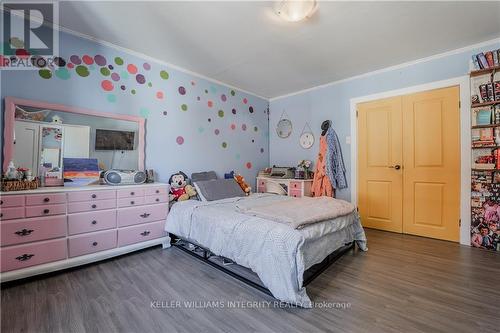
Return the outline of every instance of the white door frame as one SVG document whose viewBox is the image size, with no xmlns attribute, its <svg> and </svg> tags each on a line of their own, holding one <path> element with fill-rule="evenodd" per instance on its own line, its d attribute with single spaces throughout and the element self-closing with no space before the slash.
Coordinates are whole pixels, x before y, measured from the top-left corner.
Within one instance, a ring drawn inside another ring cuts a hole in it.
<svg viewBox="0 0 500 333">
<path fill-rule="evenodd" d="M 370 95 L 362 96 L 350 99 L 351 166 L 351 202 L 357 206 L 357 128 L 356 105 L 360 103 L 386 98 L 453 86 L 459 86 L 460 92 L 460 129 L 461 163 L 461 178 L 460 211 L 461 224 L 460 229 L 460 244 L 466 245 L 470 245 L 471 203 L 470 205 L 471 195 L 470 187 L 471 181 L 471 127 L 470 104 L 470 85 L 469 76 L 463 76 L 419 85 Z"/>
</svg>

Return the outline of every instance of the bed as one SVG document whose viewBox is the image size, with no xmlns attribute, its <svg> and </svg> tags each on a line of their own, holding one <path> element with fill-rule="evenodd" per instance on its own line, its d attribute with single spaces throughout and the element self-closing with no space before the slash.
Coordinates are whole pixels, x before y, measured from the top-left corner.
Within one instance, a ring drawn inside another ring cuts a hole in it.
<svg viewBox="0 0 500 333">
<path fill-rule="evenodd" d="M 167 218 L 165 229 L 176 240 L 181 239 L 200 246 L 215 255 L 230 259 L 239 265 L 250 269 L 257 274 L 261 281 L 277 300 L 308 308 L 312 305 L 304 286 L 304 272 L 321 263 L 331 255 L 356 243 L 361 250 L 367 251 L 366 238 L 356 210 L 348 214 L 331 219 L 305 225 L 296 230 L 285 223 L 281 223 L 251 213 L 251 209 L 260 205 L 274 204 L 297 199 L 290 197 L 264 193 L 241 197 L 235 197 L 211 201 L 188 200 L 174 204 Z"/>
</svg>

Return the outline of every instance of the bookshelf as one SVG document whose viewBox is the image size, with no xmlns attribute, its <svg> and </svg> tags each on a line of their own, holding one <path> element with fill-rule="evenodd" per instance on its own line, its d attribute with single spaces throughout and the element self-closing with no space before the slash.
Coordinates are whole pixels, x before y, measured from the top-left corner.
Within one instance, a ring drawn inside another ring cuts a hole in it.
<svg viewBox="0 0 500 333">
<path fill-rule="evenodd" d="M 500 66 L 496 66 L 492 67 L 484 69 L 474 70 L 470 72 L 470 77 L 480 76 L 483 75 L 492 73 L 496 71 L 500 71 Z"/>
</svg>

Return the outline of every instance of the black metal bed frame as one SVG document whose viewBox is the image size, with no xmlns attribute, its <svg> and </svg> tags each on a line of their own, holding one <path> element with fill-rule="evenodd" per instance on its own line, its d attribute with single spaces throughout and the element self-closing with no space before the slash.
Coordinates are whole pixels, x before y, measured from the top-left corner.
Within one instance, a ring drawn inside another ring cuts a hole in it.
<svg viewBox="0 0 500 333">
<path fill-rule="evenodd" d="M 209 260 L 210 257 L 215 256 L 210 250 L 199 245 L 186 240 L 173 234 L 169 234 L 171 239 L 171 245 L 200 260 L 240 281 L 258 290 L 271 296 L 273 296 L 271 292 L 265 287 L 213 261 Z M 305 287 L 329 267 L 337 260 L 350 250 L 355 250 L 355 243 L 354 241 L 347 244 L 328 255 L 322 262 L 314 265 L 304 272 L 303 279 L 303 286 Z M 220 256 L 216 256 L 223 259 L 235 264 L 232 260 Z M 195 247 L 192 249 L 186 248 L 185 244 Z"/>
</svg>

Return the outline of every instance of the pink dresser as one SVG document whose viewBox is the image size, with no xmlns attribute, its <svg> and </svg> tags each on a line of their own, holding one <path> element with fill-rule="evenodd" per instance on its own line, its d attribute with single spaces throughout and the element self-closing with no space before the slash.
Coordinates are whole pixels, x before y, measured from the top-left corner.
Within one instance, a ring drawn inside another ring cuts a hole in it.
<svg viewBox="0 0 500 333">
<path fill-rule="evenodd" d="M 164 231 L 165 220 L 168 213 L 168 195 L 169 189 L 167 184 L 155 183 L 151 184 L 124 186 L 91 186 L 79 188 L 43 188 L 31 191 L 5 192 L 0 194 L 1 280 L 6 281 L 75 266 L 111 257 L 166 242 L 167 238 Z"/>
</svg>

